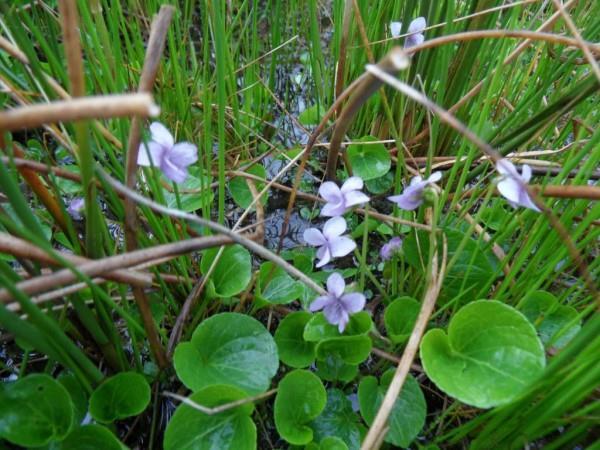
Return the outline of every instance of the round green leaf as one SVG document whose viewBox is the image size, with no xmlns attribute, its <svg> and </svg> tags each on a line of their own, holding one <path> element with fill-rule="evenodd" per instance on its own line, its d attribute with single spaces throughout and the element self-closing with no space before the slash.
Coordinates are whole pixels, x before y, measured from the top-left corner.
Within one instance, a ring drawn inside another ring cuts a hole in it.
<svg viewBox="0 0 600 450">
<path fill-rule="evenodd" d="M 385 441 L 401 447 L 408 447 L 417 436 L 424 426 L 426 417 L 426 401 L 418 383 L 412 376 L 408 375 L 400 393 L 394 404 L 388 420 L 389 430 L 385 437 Z M 374 420 L 393 377 L 395 370 L 388 370 L 381 376 L 381 386 L 375 377 L 367 376 L 361 380 L 358 392 L 360 411 L 367 424 L 371 425 Z"/>
<path fill-rule="evenodd" d="M 331 338 L 335 338 L 344 336 L 363 335 L 367 334 L 372 329 L 372 320 L 370 315 L 366 311 L 362 311 L 355 314 L 351 315 L 343 335 L 339 333 L 337 325 L 333 325 L 328 322 L 323 313 L 315 314 L 312 318 L 306 325 L 303 336 L 306 341 L 315 342 Z"/>
<path fill-rule="evenodd" d="M 103 426 L 94 424 L 88 425 L 80 426 L 73 429 L 63 441 L 52 446 L 53 450 L 121 450 L 128 448 L 118 440 L 113 433 Z"/>
<path fill-rule="evenodd" d="M 244 209 L 248 208 L 254 199 L 247 182 L 248 178 L 244 177 L 233 177 L 229 183 L 229 189 L 233 199 L 237 205 Z M 259 164 L 255 164 L 245 171 L 264 180 L 266 179 L 266 172 L 265 167 Z M 252 179 L 258 192 L 262 191 L 266 184 L 267 183 Z M 261 198 L 261 202 L 264 206 L 268 199 L 268 191 Z"/>
<path fill-rule="evenodd" d="M 365 182 L 366 187 L 368 191 L 374 194 L 379 195 L 384 193 L 391 189 L 394 183 L 394 174 L 391 170 L 384 175 L 384 176 L 372 179 Z"/>
<path fill-rule="evenodd" d="M 214 284 L 214 288 L 216 296 L 227 298 L 235 295 L 243 291 L 247 286 L 251 278 L 251 258 L 250 254 L 246 249 L 239 245 L 234 245 L 225 248 L 212 274 L 211 278 Z M 203 274 L 208 273 L 212 263 L 218 252 L 217 247 L 206 251 L 203 255 L 201 263 L 201 270 Z"/>
<path fill-rule="evenodd" d="M 255 406 L 250 402 L 217 414 L 209 415 L 182 403 L 176 410 L 167 426 L 163 444 L 165 450 L 256 450 L 257 433 L 255 424 L 250 417 Z M 248 397 L 245 392 L 234 387 L 222 385 L 214 385 L 205 388 L 195 393 L 189 398 L 194 402 L 206 407 L 212 408 Z"/>
<path fill-rule="evenodd" d="M 400 344 L 404 343 L 410 336 L 420 310 L 420 305 L 418 301 L 410 297 L 400 297 L 387 306 L 384 313 L 384 321 L 388 336 L 393 343 Z"/>
<path fill-rule="evenodd" d="M 325 408 L 327 398 L 325 388 L 317 376 L 305 370 L 298 369 L 289 373 L 280 381 L 274 405 L 274 415 L 276 428 L 281 437 L 288 442 L 295 445 L 305 445 L 313 440 L 313 430 L 308 426 Z"/>
<path fill-rule="evenodd" d="M 299 311 L 290 314 L 281 321 L 275 333 L 274 338 L 277 345 L 280 360 L 289 366 L 295 368 L 305 368 L 312 364 L 315 359 L 315 344 L 312 342 L 308 342 L 303 339 L 303 333 L 305 325 L 313 317 L 309 312 Z"/>
<path fill-rule="evenodd" d="M 360 418 L 352 409 L 351 403 L 340 389 L 329 389 L 327 392 L 327 401 L 324 411 L 310 425 L 314 432 L 314 441 L 321 441 L 321 447 L 323 447 L 323 441 L 328 437 L 335 437 L 341 439 L 350 450 L 359 450 L 361 441 L 360 422 Z"/>
<path fill-rule="evenodd" d="M 337 437 L 332 436 L 328 436 L 321 441 L 318 448 L 320 450 L 347 450 L 349 449 L 345 442 Z"/>
<path fill-rule="evenodd" d="M 317 369 L 316 374 L 322 379 L 326 381 L 338 381 L 348 382 L 354 379 L 358 373 L 358 365 L 351 364 L 347 364 L 339 357 L 330 353 L 322 360 L 317 360 L 316 365 Z"/>
<path fill-rule="evenodd" d="M 281 268 L 273 265 L 271 262 L 266 262 L 261 265 L 259 273 L 259 280 L 260 298 L 272 304 L 287 304 L 299 298 L 303 292 L 303 287 L 301 283 L 296 281 Z"/>
<path fill-rule="evenodd" d="M 423 338 L 420 349 L 422 364 L 427 375 L 441 390 L 467 404 L 482 408 L 487 408 L 510 402 L 544 371 L 545 361 L 544 347 L 536 334 L 535 329 L 523 314 L 509 306 L 497 301 L 480 300 L 466 305 L 451 319 L 447 334 L 441 329 L 430 330 Z"/>
<path fill-rule="evenodd" d="M 137 415 L 144 411 L 149 404 L 151 394 L 150 387 L 144 376 L 134 372 L 123 372 L 109 378 L 100 385 L 92 394 L 90 398 L 90 414 L 97 421 L 106 423 L 125 418 Z"/>
<path fill-rule="evenodd" d="M 56 380 L 66 389 L 70 396 L 74 409 L 74 423 L 81 423 L 88 411 L 88 397 L 86 392 L 81 384 L 73 374 L 69 373 L 62 373 Z"/>
<path fill-rule="evenodd" d="M 192 166 L 189 174 L 182 184 L 178 184 L 180 205 L 177 201 L 177 195 L 169 190 L 163 189 L 163 194 L 168 207 L 176 209 L 180 209 L 185 212 L 193 212 L 201 209 L 204 204 L 210 204 L 214 197 L 214 192 L 210 188 L 210 178 L 200 173 L 200 170 Z"/>
<path fill-rule="evenodd" d="M 554 295 L 544 291 L 534 291 L 525 298 L 519 309 L 535 326 L 541 339 L 545 346 L 551 346 L 558 349 L 562 348 L 578 333 L 581 328 L 581 321 L 575 308 L 567 305 L 560 305 Z"/>
<path fill-rule="evenodd" d="M 29 447 L 42 446 L 53 440 L 59 440 L 64 438 L 68 432 L 73 422 L 73 407 L 67 390 L 58 382 L 47 375 L 41 374 L 31 374 L 15 382 L 5 383 L 0 383 L 0 437 L 20 446 Z"/>
<path fill-rule="evenodd" d="M 300 123 L 305 126 L 318 125 L 322 119 L 326 112 L 322 104 L 316 104 L 312 106 L 305 109 L 298 117 Z"/>
<path fill-rule="evenodd" d="M 353 174 L 360 177 L 365 181 L 375 179 L 383 176 L 391 169 L 391 158 L 388 151 L 383 144 L 379 143 L 375 144 L 369 144 L 369 142 L 374 142 L 379 140 L 371 136 L 365 136 L 357 140 L 364 144 L 354 143 L 348 146 L 347 155 L 353 170 Z"/>
<path fill-rule="evenodd" d="M 346 363 L 355 365 L 360 363 L 367 359 L 370 353 L 372 346 L 372 340 L 367 336 L 361 334 L 356 336 L 350 336 L 327 339 L 319 342 L 316 347 L 316 353 L 317 359 L 323 360 L 329 356 L 334 356 L 338 357 Z"/>
<path fill-rule="evenodd" d="M 191 342 L 182 342 L 176 347 L 174 355 L 174 364 L 177 375 L 186 386 L 194 392 L 211 385 L 226 384 L 240 388 L 249 394 L 255 394 L 265 391 L 269 386 L 272 378 L 277 371 L 279 362 L 276 344 L 273 338 L 263 325 L 254 318 L 239 313 L 221 313 L 205 320 L 195 329 Z"/>
</svg>

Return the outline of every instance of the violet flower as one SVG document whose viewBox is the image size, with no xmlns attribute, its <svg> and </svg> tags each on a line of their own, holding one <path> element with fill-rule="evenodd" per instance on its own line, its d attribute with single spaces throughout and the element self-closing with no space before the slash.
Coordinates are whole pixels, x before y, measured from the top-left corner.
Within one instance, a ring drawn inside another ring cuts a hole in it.
<svg viewBox="0 0 600 450">
<path fill-rule="evenodd" d="M 327 201 L 321 211 L 321 215 L 331 217 L 343 215 L 350 207 L 360 204 L 365 203 L 369 201 L 369 197 L 360 191 L 363 187 L 363 181 L 360 177 L 354 176 L 347 179 L 340 188 L 333 182 L 329 181 L 322 184 L 319 189 L 319 195 Z"/>
<path fill-rule="evenodd" d="M 424 42 L 425 38 L 422 32 L 426 27 L 426 19 L 423 17 L 419 17 L 411 21 L 408 28 L 407 33 L 408 34 L 405 39 L 404 48 L 407 49 L 414 46 L 418 45 Z M 397 38 L 401 35 L 402 24 L 401 22 L 390 22 L 390 32 L 393 38 Z"/>
<path fill-rule="evenodd" d="M 85 205 L 83 197 L 75 197 L 69 204 L 67 208 L 67 212 L 72 218 L 76 220 L 80 220 L 83 218 L 81 214 L 82 210 L 83 210 Z"/>
<path fill-rule="evenodd" d="M 328 263 L 332 258 L 341 257 L 346 255 L 353 251 L 356 247 L 356 243 L 350 238 L 342 235 L 346 230 L 347 226 L 346 221 L 341 216 L 330 218 L 325 224 L 322 232 L 316 228 L 310 228 L 305 230 L 303 236 L 305 241 L 310 245 L 319 247 L 316 254 L 320 261 L 316 265 L 317 268 L 321 267 Z"/>
<path fill-rule="evenodd" d="M 540 212 L 540 210 L 531 199 L 524 185 L 528 184 L 532 175 L 531 167 L 525 163 L 522 167 L 522 172 L 520 175 L 513 163 L 507 159 L 501 159 L 496 164 L 496 169 L 501 175 L 500 181 L 496 184 L 501 195 L 505 197 L 514 208 L 521 206 Z"/>
<path fill-rule="evenodd" d="M 442 178 L 441 172 L 433 172 L 427 179 L 423 180 L 421 176 L 417 176 L 412 179 L 408 187 L 399 195 L 388 197 L 389 200 L 397 204 L 398 207 L 405 210 L 413 210 L 419 207 L 423 202 L 423 196 L 425 189 L 428 185 L 438 181 Z"/>
<path fill-rule="evenodd" d="M 342 334 L 349 320 L 349 315 L 360 311 L 364 308 L 366 300 L 363 294 L 359 293 L 352 293 L 344 294 L 345 282 L 342 276 L 337 273 L 332 273 L 327 280 L 327 295 L 316 298 L 311 304 L 309 308 L 312 313 L 322 309 L 326 319 L 330 323 L 338 326 L 338 331 Z"/>
<path fill-rule="evenodd" d="M 402 246 L 402 238 L 398 237 L 394 237 L 381 247 L 380 254 L 381 258 L 385 261 L 390 260 L 396 252 L 400 250 Z"/>
<path fill-rule="evenodd" d="M 142 166 L 149 166 L 153 165 L 159 168 L 167 178 L 177 183 L 183 182 L 186 178 L 188 174 L 187 167 L 198 160 L 198 154 L 196 146 L 188 142 L 174 143 L 174 138 L 164 125 L 158 122 L 154 122 L 150 125 L 151 139 L 147 144 L 140 144 L 137 163 Z"/>
</svg>

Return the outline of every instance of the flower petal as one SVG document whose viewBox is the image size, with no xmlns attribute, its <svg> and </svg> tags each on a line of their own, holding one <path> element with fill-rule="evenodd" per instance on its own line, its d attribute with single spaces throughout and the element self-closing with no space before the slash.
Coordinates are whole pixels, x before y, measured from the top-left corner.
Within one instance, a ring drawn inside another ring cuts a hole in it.
<svg viewBox="0 0 600 450">
<path fill-rule="evenodd" d="M 346 222 L 344 218 L 337 216 L 339 217 L 334 217 L 328 220 L 324 225 L 323 230 L 323 234 L 327 240 L 331 240 L 331 238 L 337 237 L 343 234 L 346 230 L 347 226 Z"/>
<path fill-rule="evenodd" d="M 405 210 L 413 210 L 417 208 L 422 204 L 423 200 L 422 194 L 424 189 L 420 186 L 410 186 L 405 189 L 405 191 L 400 195 L 388 197 L 388 201 L 389 200 L 397 204 L 398 207 Z"/>
<path fill-rule="evenodd" d="M 338 323 L 338 331 L 341 333 L 343 333 L 348 322 L 349 322 L 349 318 L 348 314 L 344 311 L 342 311 L 340 319 Z"/>
<path fill-rule="evenodd" d="M 316 268 L 319 268 L 327 264 L 331 259 L 331 253 L 329 249 L 326 245 L 324 245 L 317 250 L 317 254 L 316 254 L 320 261 L 316 264 Z"/>
<path fill-rule="evenodd" d="M 319 189 L 319 195 L 329 203 L 337 203 L 341 202 L 343 198 L 340 189 L 334 182 L 329 181 L 322 184 Z"/>
<path fill-rule="evenodd" d="M 186 142 L 182 142 L 174 145 L 171 150 L 166 153 L 166 157 L 175 165 L 181 168 L 186 167 L 194 163 L 198 160 L 198 151 L 196 146 L 190 143 Z"/>
<path fill-rule="evenodd" d="M 343 277 L 339 273 L 335 272 L 328 277 L 327 282 L 327 290 L 330 295 L 336 298 L 340 298 L 343 295 L 345 287 L 345 282 Z"/>
<path fill-rule="evenodd" d="M 361 178 L 357 176 L 353 176 L 349 178 L 342 184 L 341 191 L 343 193 L 347 193 L 351 191 L 357 190 L 361 190 L 363 188 L 364 184 L 362 178 Z"/>
<path fill-rule="evenodd" d="M 522 188 L 516 180 L 510 177 L 508 177 L 498 182 L 497 187 L 500 194 L 510 201 L 515 203 L 519 203 Z"/>
<path fill-rule="evenodd" d="M 434 183 L 439 181 L 442 177 L 442 173 L 438 171 L 431 173 L 431 175 L 427 178 L 428 183 Z"/>
<path fill-rule="evenodd" d="M 408 28 L 407 33 L 411 34 L 414 33 L 418 33 L 422 31 L 426 28 L 426 21 L 425 17 L 420 16 L 422 17 L 418 17 L 411 21 Z"/>
<path fill-rule="evenodd" d="M 344 308 L 347 313 L 355 313 L 360 311 L 365 307 L 366 299 L 364 295 L 360 293 L 349 293 L 342 296 L 340 300 Z"/>
<path fill-rule="evenodd" d="M 356 190 L 357 191 L 352 191 L 345 193 L 345 206 L 348 208 L 352 206 L 369 202 L 370 198 L 360 191 Z"/>
<path fill-rule="evenodd" d="M 528 208 L 538 212 L 542 212 L 541 211 L 533 201 L 526 190 L 522 189 L 521 191 L 521 195 L 519 200 L 517 203 L 522 206 L 526 208 Z"/>
<path fill-rule="evenodd" d="M 321 246 L 326 244 L 327 242 L 321 231 L 316 228 L 309 228 L 304 231 L 303 235 L 304 241 L 308 244 L 312 246 Z"/>
<path fill-rule="evenodd" d="M 416 33 L 418 34 L 413 34 L 406 37 L 404 44 L 404 48 L 406 49 L 419 45 L 423 43 L 425 39 L 424 35 L 421 33 Z"/>
<path fill-rule="evenodd" d="M 320 216 L 333 217 L 340 216 L 346 212 L 346 206 L 343 200 L 338 203 L 329 203 L 325 204 L 321 210 Z"/>
<path fill-rule="evenodd" d="M 310 304 L 309 309 L 312 312 L 314 312 L 322 309 L 333 302 L 337 301 L 337 300 L 329 296 L 319 296 Z"/>
<path fill-rule="evenodd" d="M 323 311 L 325 317 L 329 323 L 334 325 L 338 324 L 342 317 L 345 313 L 342 307 L 337 300 L 331 303 L 324 308 Z"/>
<path fill-rule="evenodd" d="M 179 167 L 174 164 L 165 157 L 161 163 L 160 167 L 165 176 L 171 180 L 177 183 L 182 183 L 187 178 L 188 174 L 186 167 Z"/>
<path fill-rule="evenodd" d="M 150 129 L 152 140 L 162 145 L 167 148 L 172 147 L 174 143 L 174 139 L 169 131 L 162 123 L 158 122 L 154 122 L 150 125 Z"/>
<path fill-rule="evenodd" d="M 160 144 L 156 142 L 151 141 L 146 144 L 141 143 L 138 150 L 138 156 L 137 161 L 138 165 L 148 167 L 153 165 L 157 167 L 161 165 L 164 153 L 164 147 Z"/>
<path fill-rule="evenodd" d="M 530 166 L 526 164 L 525 163 L 522 167 L 522 172 L 521 176 L 522 180 L 526 183 L 529 183 L 530 180 L 532 175 L 532 170 Z"/>
<path fill-rule="evenodd" d="M 396 38 L 400 36 L 402 27 L 402 22 L 391 22 L 390 25 L 390 32 L 392 36 L 392 37 Z"/>
<path fill-rule="evenodd" d="M 341 237 L 337 237 L 329 240 L 329 248 L 333 257 L 341 257 L 345 256 L 351 252 L 356 248 L 356 243 L 352 239 L 348 237 L 343 236 Z"/>
<path fill-rule="evenodd" d="M 496 169 L 501 175 L 515 177 L 520 177 L 514 165 L 510 160 L 504 158 L 499 160 L 496 164 Z"/>
</svg>

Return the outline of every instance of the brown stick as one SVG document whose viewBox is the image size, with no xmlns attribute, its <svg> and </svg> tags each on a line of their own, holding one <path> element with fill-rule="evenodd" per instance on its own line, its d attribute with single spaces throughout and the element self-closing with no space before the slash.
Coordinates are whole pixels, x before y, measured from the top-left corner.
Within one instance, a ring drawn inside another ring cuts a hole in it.
<svg viewBox="0 0 600 450">
<path fill-rule="evenodd" d="M 59 0 L 60 21 L 62 30 L 67 63 L 68 76 L 71 83 L 71 95 L 74 97 L 83 97 L 85 94 L 85 87 L 83 63 L 80 41 L 79 30 L 79 21 L 77 7 L 75 0 Z"/>
<path fill-rule="evenodd" d="M 38 127 L 42 125 L 53 123 L 75 121 L 94 118 L 111 118 L 131 116 L 153 117 L 159 114 L 160 110 L 154 103 L 151 96 L 147 94 L 116 94 L 118 95 L 91 96 L 74 99 L 20 107 L 0 112 L 0 129 L 10 131 Z"/>
<path fill-rule="evenodd" d="M 600 200 L 600 187 L 596 186 L 578 185 L 537 185 L 532 187 L 532 189 L 545 197 L 568 198 L 574 198 L 596 200 Z"/>
</svg>

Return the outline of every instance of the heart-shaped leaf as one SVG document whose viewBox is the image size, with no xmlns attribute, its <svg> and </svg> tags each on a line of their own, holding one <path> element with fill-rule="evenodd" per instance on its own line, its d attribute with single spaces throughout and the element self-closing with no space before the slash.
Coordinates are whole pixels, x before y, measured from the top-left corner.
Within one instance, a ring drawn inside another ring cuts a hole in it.
<svg viewBox="0 0 600 450">
<path fill-rule="evenodd" d="M 418 383 L 412 376 L 408 375 L 400 393 L 394 404 L 388 420 L 389 430 L 385 437 L 385 441 L 401 447 L 408 447 L 424 426 L 426 415 L 426 404 L 424 396 Z M 376 377 L 368 376 L 362 379 L 359 386 L 358 395 L 361 414 L 368 425 L 372 424 L 394 375 L 394 370 L 388 370 L 381 376 L 381 382 L 379 386 Z"/>
<path fill-rule="evenodd" d="M 263 325 L 254 318 L 239 313 L 220 313 L 205 320 L 195 329 L 191 342 L 182 342 L 176 347 L 174 355 L 174 364 L 177 375 L 186 386 L 194 392 L 211 385 L 226 384 L 240 388 L 249 394 L 255 394 L 265 391 L 269 386 L 272 378 L 277 371 L 279 362 L 276 344 L 273 338 Z"/>
<path fill-rule="evenodd" d="M 378 178 L 383 176 L 391 169 L 391 158 L 388 151 L 382 143 L 375 143 L 378 139 L 372 136 L 365 136 L 355 141 L 360 143 L 354 143 L 348 146 L 347 155 L 353 170 L 353 174 L 361 178 L 366 181 Z"/>
<path fill-rule="evenodd" d="M 163 194 L 168 207 L 178 209 L 187 212 L 193 212 L 201 209 L 204 204 L 209 204 L 212 202 L 214 195 L 213 191 L 210 187 L 210 178 L 204 175 L 201 175 L 199 170 L 194 167 L 190 167 L 190 173 L 183 183 L 178 184 L 180 205 L 177 202 L 177 197 L 175 193 L 167 190 L 163 190 Z"/>
<path fill-rule="evenodd" d="M 575 308 L 567 305 L 560 305 L 554 295 L 544 291 L 534 291 L 524 299 L 519 309 L 535 326 L 544 345 L 549 345 L 558 349 L 562 348 L 578 333 L 581 328 L 581 321 Z"/>
<path fill-rule="evenodd" d="M 317 369 L 316 374 L 322 379 L 326 381 L 338 381 L 348 382 L 354 379 L 358 373 L 358 365 L 345 363 L 341 358 L 333 354 L 329 354 L 322 360 L 317 360 L 316 365 Z"/>
<path fill-rule="evenodd" d="M 70 396 L 74 409 L 74 423 L 81 423 L 88 411 L 88 397 L 86 392 L 81 384 L 73 374 L 63 372 L 56 380 L 66 389 Z"/>
<path fill-rule="evenodd" d="M 109 378 L 100 385 L 92 394 L 90 398 L 90 414 L 96 421 L 107 423 L 139 414 L 144 411 L 150 401 L 150 387 L 144 376 L 134 372 L 123 372 Z"/>
<path fill-rule="evenodd" d="M 236 204 L 242 208 L 246 209 L 252 203 L 254 198 L 246 180 L 249 178 L 241 176 L 232 178 L 229 183 L 229 189 L 232 197 Z M 265 167 L 259 164 L 255 164 L 245 171 L 263 180 L 266 180 L 266 172 Z M 258 192 L 262 191 L 266 184 L 266 182 L 252 179 Z M 264 206 L 268 199 L 268 191 L 261 198 L 261 202 Z"/>
<path fill-rule="evenodd" d="M 287 304 L 299 298 L 303 292 L 303 287 L 301 283 L 296 281 L 280 267 L 274 267 L 273 263 L 269 262 L 264 262 L 260 267 L 258 284 L 260 292 L 259 297 L 269 303 L 276 304 Z"/>
<path fill-rule="evenodd" d="M 277 345 L 280 360 L 289 366 L 295 368 L 303 368 L 307 367 L 315 361 L 315 344 L 312 342 L 308 342 L 303 339 L 303 333 L 305 325 L 311 319 L 312 314 L 302 311 L 298 311 L 290 314 L 281 321 L 275 333 L 274 338 Z"/>
<path fill-rule="evenodd" d="M 387 306 L 384 313 L 384 321 L 388 336 L 393 343 L 402 344 L 409 338 L 420 310 L 420 305 L 418 301 L 411 297 L 400 297 Z"/>
<path fill-rule="evenodd" d="M 211 278 L 214 284 L 214 288 L 216 296 L 227 298 L 235 295 L 243 291 L 251 280 L 251 258 L 250 254 L 246 249 L 239 245 L 234 245 L 225 248 L 212 274 Z M 203 255 L 201 263 L 201 270 L 203 274 L 208 273 L 210 267 L 218 252 L 217 247 L 206 251 Z"/>
<path fill-rule="evenodd" d="M 165 450 L 255 450 L 257 438 L 256 427 L 250 416 L 254 409 L 254 405 L 250 402 L 216 414 L 209 415 L 185 404 L 179 405 L 167 426 L 163 444 Z M 194 402 L 206 407 L 211 408 L 245 398 L 247 394 L 243 391 L 230 386 L 220 385 L 214 385 L 205 388 L 193 394 L 189 399 Z"/>
<path fill-rule="evenodd" d="M 545 365 L 544 349 L 535 329 L 525 316 L 513 308 L 498 301 L 481 300 L 466 305 L 451 319 L 447 334 L 441 329 L 430 330 L 423 338 L 420 349 L 423 367 L 427 375 L 441 390 L 467 404 L 482 408 L 487 408 L 506 403 L 514 399 L 533 381 L 542 373 Z"/>
<path fill-rule="evenodd" d="M 20 446 L 29 447 L 43 446 L 53 440 L 63 439 L 67 434 L 73 422 L 73 407 L 67 390 L 57 381 L 45 374 L 31 374 L 15 382 L 0 383 L 0 437 Z"/>
<path fill-rule="evenodd" d="M 274 405 L 274 415 L 276 428 L 281 437 L 288 442 L 295 445 L 305 445 L 313 440 L 313 431 L 309 425 L 325 408 L 327 398 L 325 389 L 319 378 L 306 370 L 297 369 L 289 373 L 280 381 Z"/>
<path fill-rule="evenodd" d="M 327 339 L 319 342 L 316 347 L 316 351 L 317 359 L 323 360 L 330 356 L 334 356 L 339 358 L 348 364 L 359 364 L 368 358 L 372 347 L 372 341 L 368 336 L 362 335 L 356 336 L 350 336 Z"/>
<path fill-rule="evenodd" d="M 325 108 L 320 104 L 316 104 L 305 109 L 298 117 L 300 123 L 305 126 L 318 125 L 322 119 L 326 112 Z"/>
<path fill-rule="evenodd" d="M 333 325 L 328 322 L 323 313 L 315 314 L 311 320 L 307 324 L 304 331 L 304 339 L 307 341 L 315 342 L 327 339 L 340 337 L 344 336 L 363 335 L 367 334 L 372 328 L 372 320 L 369 314 L 365 310 L 350 316 L 350 319 L 343 334 L 340 334 L 337 325 Z"/>
<path fill-rule="evenodd" d="M 350 450 L 357 450 L 360 448 L 361 438 L 360 418 L 352 409 L 351 403 L 340 389 L 329 389 L 327 392 L 327 401 L 324 411 L 310 425 L 314 432 L 314 441 L 321 441 L 328 437 L 336 437 L 342 440 Z"/>
<path fill-rule="evenodd" d="M 89 425 L 79 426 L 73 429 L 64 440 L 58 443 L 53 443 L 51 449 L 54 450 L 96 450 L 100 449 L 105 450 L 125 450 L 128 448 L 119 441 L 113 433 L 105 427 L 97 424 L 87 424 Z"/>
</svg>

